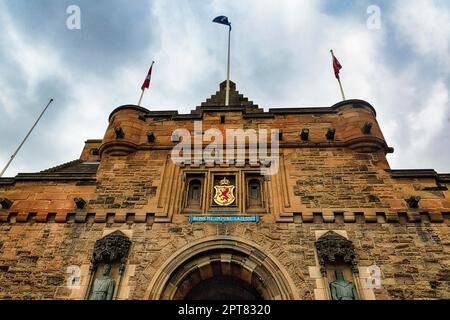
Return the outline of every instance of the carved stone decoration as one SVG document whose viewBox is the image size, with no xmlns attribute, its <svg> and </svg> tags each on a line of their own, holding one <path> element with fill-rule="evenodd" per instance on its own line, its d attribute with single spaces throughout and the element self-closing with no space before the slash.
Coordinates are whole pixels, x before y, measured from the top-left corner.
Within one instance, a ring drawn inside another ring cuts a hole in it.
<svg viewBox="0 0 450 320">
<path fill-rule="evenodd" d="M 327 131 L 326 136 L 327 140 L 329 140 L 330 141 L 335 139 L 335 137 L 336 129 L 332 128 L 329 128 Z"/>
<path fill-rule="evenodd" d="M 213 199 L 216 204 L 220 206 L 228 206 L 235 202 L 235 197 L 234 192 L 235 186 L 231 185 L 230 181 L 225 177 L 224 177 L 217 186 L 214 186 L 215 191 L 215 195 Z"/>
<path fill-rule="evenodd" d="M 355 250 L 353 243 L 342 236 L 333 231 L 329 231 L 318 239 L 315 243 L 316 249 L 317 249 L 318 257 L 322 274 L 326 274 L 325 264 L 328 262 L 334 263 L 337 257 L 341 257 L 345 262 L 350 263 L 352 271 L 355 273 L 358 273 Z"/>
<path fill-rule="evenodd" d="M 113 130 L 115 130 L 116 139 L 123 139 L 125 136 L 125 134 L 122 128 L 121 127 L 117 127 Z"/>
<path fill-rule="evenodd" d="M 77 209 L 83 209 L 85 208 L 87 203 L 83 198 L 79 197 L 75 197 L 74 200 L 74 201 L 76 205 Z"/>
<path fill-rule="evenodd" d="M 301 140 L 303 141 L 307 141 L 309 137 L 309 129 L 305 128 L 306 129 L 303 129 L 300 136 L 301 136 Z"/>
<path fill-rule="evenodd" d="M 151 143 L 155 142 L 155 134 L 152 132 L 150 130 L 147 134 L 147 139 L 149 143 Z"/>
<path fill-rule="evenodd" d="M 411 208 L 415 209 L 419 207 L 419 203 L 421 199 L 421 197 L 419 196 L 410 196 L 409 198 L 405 199 L 409 208 Z"/>
<path fill-rule="evenodd" d="M 362 130 L 362 132 L 365 134 L 371 134 L 371 132 L 373 125 L 371 122 L 367 122 L 363 125 Z"/>
<path fill-rule="evenodd" d="M 0 204 L 3 209 L 10 209 L 13 203 L 13 201 L 7 198 L 0 198 Z"/>
<path fill-rule="evenodd" d="M 91 259 L 94 269 L 101 262 L 105 263 L 109 263 L 120 262 L 120 269 L 121 273 L 125 267 L 131 245 L 132 242 L 130 240 L 125 234 L 120 231 L 116 231 L 96 241 L 94 248 L 93 255 Z"/>
</svg>

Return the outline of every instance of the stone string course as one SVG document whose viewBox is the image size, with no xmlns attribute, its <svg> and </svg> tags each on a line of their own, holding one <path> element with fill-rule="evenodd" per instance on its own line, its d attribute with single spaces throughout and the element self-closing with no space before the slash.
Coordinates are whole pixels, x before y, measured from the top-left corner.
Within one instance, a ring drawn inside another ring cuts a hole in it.
<svg viewBox="0 0 450 320">
<path fill-rule="evenodd" d="M 305 212 L 294 213 L 293 221 L 306 224 L 311 223 L 397 223 L 404 223 L 408 222 L 415 223 L 443 223 L 450 219 L 450 212 L 445 212 L 441 213 L 421 211 L 410 211 L 389 213 L 381 210 L 370 210 L 366 211 L 358 210 L 353 212 L 338 210 L 335 211 L 331 210 L 323 212 L 309 210 Z M 127 224 L 142 223 L 149 223 L 150 218 L 154 217 L 154 213 L 137 214 L 131 211 L 125 211 L 118 213 L 108 210 L 107 215 L 103 214 L 98 215 L 94 212 L 78 211 L 71 212 L 64 215 L 59 215 L 56 221 L 54 214 L 50 213 L 37 215 L 34 213 L 21 213 L 19 216 L 16 212 L 8 213 L 3 213 L 0 217 L 0 222 L 7 222 L 12 224 L 21 223 L 49 223 L 53 222 L 58 223 L 69 223 L 73 222 L 80 223 L 119 223 L 126 222 Z M 260 218 L 264 221 L 264 215 Z"/>
</svg>

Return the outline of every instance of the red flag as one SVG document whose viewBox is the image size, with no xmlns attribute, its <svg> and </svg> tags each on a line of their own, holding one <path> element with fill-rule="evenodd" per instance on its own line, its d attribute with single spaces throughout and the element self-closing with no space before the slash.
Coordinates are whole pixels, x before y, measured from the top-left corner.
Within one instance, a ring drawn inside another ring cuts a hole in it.
<svg viewBox="0 0 450 320">
<path fill-rule="evenodd" d="M 332 51 L 333 61 L 333 65 L 335 76 L 338 80 L 340 80 L 340 76 L 339 75 L 340 69 L 342 69 L 342 66 L 334 55 Z"/>
<path fill-rule="evenodd" d="M 146 88 L 148 89 L 150 85 L 150 81 L 152 72 L 152 68 L 154 63 L 153 61 L 146 77 L 142 86 L 141 88 L 143 91 L 145 87 Z"/>
</svg>

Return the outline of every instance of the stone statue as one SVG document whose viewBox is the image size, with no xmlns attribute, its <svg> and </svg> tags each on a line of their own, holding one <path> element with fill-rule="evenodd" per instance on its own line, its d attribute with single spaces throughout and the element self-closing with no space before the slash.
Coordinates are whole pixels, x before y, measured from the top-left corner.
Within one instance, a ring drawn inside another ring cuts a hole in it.
<svg viewBox="0 0 450 320">
<path fill-rule="evenodd" d="M 92 290 L 89 300 L 112 300 L 113 295 L 115 287 L 115 281 L 110 275 L 111 266 L 105 263 L 102 275 L 99 278 L 95 279 Z"/>
<path fill-rule="evenodd" d="M 358 300 L 358 296 L 355 288 L 354 285 L 350 282 L 345 281 L 342 270 L 336 270 L 335 273 L 336 277 L 336 281 L 332 282 L 330 285 L 332 297 L 333 300 Z"/>
</svg>

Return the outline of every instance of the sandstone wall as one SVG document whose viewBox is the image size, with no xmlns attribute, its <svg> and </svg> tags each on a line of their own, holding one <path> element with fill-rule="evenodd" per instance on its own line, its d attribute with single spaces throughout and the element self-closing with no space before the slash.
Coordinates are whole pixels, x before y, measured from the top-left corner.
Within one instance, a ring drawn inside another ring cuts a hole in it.
<svg viewBox="0 0 450 320">
<path fill-rule="evenodd" d="M 113 223 L 109 224 L 88 222 L 78 223 L 1 223 L 0 228 L 0 299 L 67 299 L 82 298 L 83 287 L 79 290 L 70 290 L 66 285 L 68 265 L 82 266 L 82 284 L 86 284 L 86 274 L 95 241 L 115 229 L 123 230 L 133 241 L 126 271 L 126 278 L 119 298 L 146 299 L 145 293 L 152 278 L 163 263 L 177 250 L 196 240 L 210 236 L 235 236 L 257 244 L 276 257 L 288 272 L 296 287 L 298 296 L 302 299 L 312 299 L 323 298 L 318 290 L 316 271 L 318 267 L 314 244 L 322 230 L 343 230 L 356 247 L 358 264 L 363 279 L 365 267 L 375 264 L 382 269 L 382 288 L 373 291 L 375 299 L 421 299 L 450 298 L 450 288 L 448 219 L 443 223 L 413 223 L 405 221 L 398 223 L 370 223 L 366 222 L 344 223 L 309 223 L 305 222 L 272 224 L 263 222 L 256 224 L 242 224 L 190 223 L 186 222 L 173 224 L 159 223 Z M 366 297 L 373 297 L 369 289 Z"/>
<path fill-rule="evenodd" d="M 132 246 L 117 299 L 147 299 L 150 282 L 178 249 L 190 250 L 190 244 L 209 237 L 239 239 L 260 247 L 277 260 L 292 280 L 296 297 L 303 299 L 327 299 L 327 289 L 323 281 L 314 242 L 328 230 L 333 230 L 354 243 L 361 284 L 359 290 L 364 299 L 450 299 L 449 223 L 450 211 L 449 176 L 424 170 L 417 173 L 396 173 L 390 170 L 385 154 L 389 151 L 370 105 L 354 102 L 320 111 L 272 110 L 268 113 L 242 115 L 242 110 L 206 111 L 200 115 L 151 114 L 135 106 L 120 107 L 113 112 L 103 140 L 88 140 L 79 161 L 100 163 L 93 175 L 55 171 L 0 180 L 0 198 L 10 199 L 13 205 L 0 207 L 0 299 L 83 299 L 88 285 L 90 262 L 95 242 L 115 230 L 120 230 L 132 240 Z M 176 143 L 171 141 L 172 131 L 181 127 L 194 131 L 193 118 L 203 119 L 203 130 L 213 127 L 222 130 L 229 128 L 282 128 L 280 169 L 277 175 L 265 178 L 263 188 L 267 209 L 258 223 L 189 223 L 187 214 L 181 214 L 185 174 L 189 172 L 234 172 L 238 175 L 256 169 L 248 164 L 238 167 L 226 164 L 211 166 L 205 164 L 175 166 L 170 159 L 170 151 Z M 382 269 L 382 288 L 373 290 L 366 287 L 367 267 L 375 264 Z M 81 288 L 72 289 L 67 286 L 67 266 L 80 266 Z M 421 198 L 417 208 L 410 207 L 405 200 L 412 196 Z M 301 141 L 299 135 L 303 128 L 311 129 L 308 141 Z M 336 137 L 331 141 L 324 136 L 329 128 L 336 128 Z M 374 124 L 371 134 L 363 133 L 361 128 L 367 122 Z M 84 198 L 87 206 L 77 209 L 74 197 Z M 123 128 L 126 137 L 117 140 L 114 129 Z M 148 132 L 154 133 L 155 141 L 148 141 Z M 226 115 L 224 124 L 219 124 L 222 113 Z"/>
</svg>

